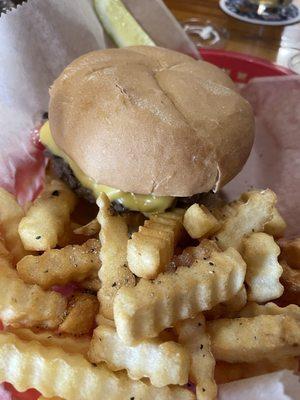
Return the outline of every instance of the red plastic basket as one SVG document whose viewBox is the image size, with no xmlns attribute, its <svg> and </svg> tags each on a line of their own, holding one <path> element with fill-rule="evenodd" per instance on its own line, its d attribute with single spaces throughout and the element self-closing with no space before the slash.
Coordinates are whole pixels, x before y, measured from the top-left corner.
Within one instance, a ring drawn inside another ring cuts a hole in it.
<svg viewBox="0 0 300 400">
<path fill-rule="evenodd" d="M 286 68 L 274 64 L 263 59 L 236 52 L 232 52 L 223 50 L 200 49 L 200 53 L 203 59 L 227 71 L 234 82 L 243 83 L 247 83 L 252 78 L 257 77 L 280 76 L 295 75 L 292 71 Z"/>
<path fill-rule="evenodd" d="M 259 58 L 246 55 L 241 53 L 224 51 L 225 50 L 212 50 L 202 49 L 200 53 L 204 60 L 209 62 L 227 71 L 231 77 L 235 82 L 244 83 L 248 82 L 251 78 L 258 77 L 276 76 L 293 75 L 293 72 L 283 67 L 278 66 Z M 36 400 L 38 397 L 38 392 L 34 390 L 29 390 L 23 393 L 20 393 L 13 389 L 11 385 L 6 384 L 6 387 L 10 389 L 13 394 L 15 399 L 26 400 Z"/>
</svg>

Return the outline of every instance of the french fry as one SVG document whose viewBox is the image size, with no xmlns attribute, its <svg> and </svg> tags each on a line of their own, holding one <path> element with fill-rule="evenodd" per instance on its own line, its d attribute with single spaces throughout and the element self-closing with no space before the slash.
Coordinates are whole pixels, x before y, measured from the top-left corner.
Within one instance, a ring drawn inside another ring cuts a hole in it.
<svg viewBox="0 0 300 400">
<path fill-rule="evenodd" d="M 270 302 L 263 305 L 260 305 L 254 302 L 249 302 L 238 314 L 239 317 L 247 317 L 245 318 L 255 317 L 261 315 L 287 315 L 299 320 L 300 320 L 300 307 L 294 304 L 291 304 L 285 307 L 280 307 L 274 303 Z"/>
<path fill-rule="evenodd" d="M 293 269 L 287 264 L 283 262 L 282 265 L 283 268 L 282 281 L 287 290 L 294 292 L 300 295 L 300 270 L 294 269 Z"/>
<path fill-rule="evenodd" d="M 204 312 L 205 318 L 209 320 L 220 318 L 232 318 L 236 316 L 239 311 L 243 309 L 247 302 L 247 292 L 245 286 L 243 285 L 239 292 L 229 300 L 223 303 L 218 304 L 210 310 Z"/>
<path fill-rule="evenodd" d="M 89 360 L 97 364 L 104 361 L 112 371 L 118 371 L 126 369 L 130 378 L 137 380 L 146 377 L 150 379 L 151 384 L 157 387 L 161 387 L 173 384 L 183 385 L 187 383 L 190 364 L 190 359 L 187 351 L 179 344 L 172 341 L 164 342 L 158 338 L 142 341 L 135 346 L 129 346 L 123 343 L 113 327 L 103 325 L 97 327 L 94 331 L 89 352 Z"/>
<path fill-rule="evenodd" d="M 243 204 L 244 203 L 240 198 L 239 200 L 235 200 L 229 203 L 222 204 L 221 206 L 218 206 L 214 208 L 211 208 L 210 211 L 221 224 L 226 220 L 236 215 L 237 208 Z"/>
<path fill-rule="evenodd" d="M 17 202 L 14 196 L 1 187 L 0 190 L 0 230 L 2 234 L 7 248 L 12 255 L 15 263 L 21 259 L 28 254 L 25 250 L 18 231 L 18 227 L 21 220 L 24 216 L 24 212 Z"/>
<path fill-rule="evenodd" d="M 60 294 L 52 291 L 46 292 L 37 285 L 29 285 L 23 282 L 18 276 L 16 270 L 12 268 L 9 256 L 1 241 L 0 243 L 0 319 L 4 325 L 9 325 L 31 327 L 35 326 L 47 328 L 56 328 L 62 320 L 67 307 L 67 300 Z"/>
<path fill-rule="evenodd" d="M 100 289 L 101 286 L 99 277 L 98 276 L 98 271 L 94 270 L 88 278 L 81 282 L 80 287 L 81 285 L 81 288 L 85 289 L 85 290 L 97 293 Z"/>
<path fill-rule="evenodd" d="M 300 320 L 287 315 L 259 315 L 259 316 L 251 318 L 222 319 L 211 321 L 207 323 L 209 333 L 211 337 L 212 351 L 216 359 L 229 362 L 253 362 L 260 361 L 264 359 L 272 359 L 275 355 L 279 358 L 283 357 L 300 356 Z"/>
<path fill-rule="evenodd" d="M 287 264 L 292 268 L 296 269 L 300 269 L 300 238 L 295 238 L 297 239 L 283 241 L 280 245 L 282 251 L 281 254 L 281 258 L 286 261 Z"/>
<path fill-rule="evenodd" d="M 74 194 L 62 181 L 54 180 L 47 183 L 41 195 L 37 198 L 29 209 L 25 217 L 22 218 L 19 225 L 19 233 L 25 249 L 30 250 L 42 251 L 56 247 L 60 239 L 63 235 L 70 221 L 70 214 L 74 209 L 76 202 L 76 198 Z"/>
<path fill-rule="evenodd" d="M 224 384 L 229 382 L 252 377 L 262 375 L 284 369 L 286 369 L 297 372 L 299 363 L 296 357 L 287 357 L 283 358 L 271 360 L 264 360 L 253 363 L 230 363 L 219 361 L 216 363 L 215 372 L 215 379 L 218 384 Z"/>
<path fill-rule="evenodd" d="M 67 316 L 59 327 L 59 331 L 65 333 L 76 335 L 82 335 L 90 332 L 94 325 L 96 316 L 99 310 L 99 305 L 97 297 L 89 294 L 80 293 L 74 295 L 69 304 L 67 312 L 66 311 Z"/>
<path fill-rule="evenodd" d="M 115 328 L 115 324 L 114 321 L 106 318 L 103 315 L 99 314 L 96 316 L 96 320 L 97 326 L 103 326 L 101 325 L 107 326 L 111 326 L 109 327 Z"/>
<path fill-rule="evenodd" d="M 272 217 L 271 220 L 266 223 L 264 227 L 264 232 L 276 238 L 280 238 L 284 236 L 285 231 L 287 227 L 287 225 L 283 218 L 276 207 L 273 207 Z"/>
<path fill-rule="evenodd" d="M 132 235 L 132 233 L 137 232 L 140 226 L 143 225 L 146 219 L 145 215 L 140 212 L 135 212 L 127 211 L 129 212 L 124 212 L 122 215 L 126 222 L 128 229 L 129 236 L 130 235 Z"/>
<path fill-rule="evenodd" d="M 224 303 L 222 303 L 223 307 L 222 316 L 228 317 L 232 317 L 246 305 L 247 299 L 247 294 L 245 286 L 243 285 L 239 292 L 234 296 L 230 299 Z"/>
<path fill-rule="evenodd" d="M 97 219 L 96 218 L 92 220 L 87 224 L 83 226 L 77 227 L 73 232 L 77 235 L 81 235 L 91 237 L 89 236 L 94 236 L 98 234 L 100 230 L 100 225 Z"/>
<path fill-rule="evenodd" d="M 254 233 L 243 240 L 242 251 L 242 255 L 247 265 L 246 277 L 245 280 L 249 288 L 248 293 L 248 298 L 250 301 L 265 302 L 275 299 L 281 296 L 284 289 L 279 280 L 283 271 L 282 267 L 278 262 L 278 257 L 280 253 L 280 248 L 275 242 L 272 236 L 265 233 L 260 232 L 258 233 Z"/>
<path fill-rule="evenodd" d="M 101 226 L 100 237 L 101 246 L 100 254 L 100 258 L 102 265 L 99 271 L 99 278 L 101 283 L 101 287 L 98 293 L 98 297 L 100 304 L 100 313 L 109 319 L 113 319 L 113 304 L 114 298 L 118 290 L 123 286 L 131 287 L 135 285 L 135 277 L 128 268 L 126 263 L 127 253 L 127 247 L 128 235 L 126 222 L 120 215 L 113 215 L 110 206 L 110 201 L 106 195 L 102 193 L 97 200 L 97 204 L 99 208 L 98 220 Z"/>
<path fill-rule="evenodd" d="M 129 268 L 136 276 L 148 279 L 153 279 L 161 272 L 162 272 L 170 261 L 173 255 L 174 247 L 179 239 L 182 228 L 182 218 L 183 218 L 181 210 L 174 210 L 174 211 L 151 216 L 150 219 L 145 221 L 144 225 L 140 227 L 138 232 L 132 234 L 132 238 L 128 240 L 127 251 L 127 259 Z"/>
<path fill-rule="evenodd" d="M 175 399 L 182 400 L 191 400 L 195 398 L 192 392 L 179 387 L 172 387 L 156 388 L 140 381 L 132 381 L 123 373 L 113 373 L 104 365 L 96 367 L 91 364 L 81 354 L 70 354 L 58 347 L 46 347 L 37 342 L 27 342 L 10 333 L 0 333 L 0 380 L 11 383 L 18 391 L 24 391 L 30 388 L 36 388 L 44 397 L 52 397 L 57 396 L 67 400 L 96 400 L 100 399 L 113 400 L 135 399 L 152 400 L 171 400 Z"/>
<path fill-rule="evenodd" d="M 19 339 L 26 341 L 36 341 L 44 346 L 49 347 L 61 347 L 65 352 L 70 353 L 76 353 L 84 355 L 87 359 L 87 354 L 89 349 L 91 338 L 87 336 L 74 337 L 74 336 L 60 334 L 56 334 L 52 331 L 45 331 L 33 330 L 25 328 L 19 328 L 7 327 L 5 331 L 11 333 L 15 334 Z"/>
<path fill-rule="evenodd" d="M 271 220 L 273 215 L 273 211 L 276 201 L 276 195 L 270 190 L 269 189 L 262 191 L 253 191 L 243 194 L 240 201 L 233 203 L 229 208 L 231 207 L 231 211 L 225 219 L 221 228 L 216 237 L 219 246 L 223 249 L 230 247 L 232 247 L 238 250 L 240 249 L 244 236 L 251 234 L 253 232 L 263 231 L 265 224 Z"/>
<path fill-rule="evenodd" d="M 281 259 L 280 262 L 283 269 L 283 273 L 281 277 L 281 282 L 284 287 L 284 291 L 282 295 L 278 300 L 278 305 L 285 306 L 291 304 L 291 303 L 300 306 L 300 270 L 291 268 L 289 266 L 284 259 Z"/>
<path fill-rule="evenodd" d="M 110 319 L 103 317 L 103 315 L 99 314 L 96 316 L 96 320 L 97 326 L 103 326 L 101 325 L 110 326 L 113 328 L 117 327 L 116 326 L 114 321 Z"/>
<path fill-rule="evenodd" d="M 207 235 L 211 235 L 217 231 L 220 228 L 221 224 L 207 208 L 204 205 L 194 204 L 189 207 L 186 211 L 184 215 L 183 222 L 184 227 L 190 236 L 195 239 L 199 239 Z"/>
<path fill-rule="evenodd" d="M 172 341 L 176 341 L 177 343 L 177 335 L 174 328 L 168 328 L 158 334 L 160 335 L 157 337 L 162 340 L 164 342 Z"/>
<path fill-rule="evenodd" d="M 199 259 L 203 259 L 205 257 L 209 258 L 211 252 L 216 251 L 220 251 L 220 249 L 216 243 L 216 242 L 204 238 L 201 242 L 200 246 L 195 246 L 197 247 L 192 246 L 185 248 L 181 254 L 174 256 L 169 266 L 169 271 L 174 271 L 176 268 L 184 266 L 184 267 L 188 267 L 192 266 L 195 261 Z"/>
<path fill-rule="evenodd" d="M 245 264 L 239 253 L 233 249 L 228 249 L 223 252 L 204 248 L 202 255 L 189 267 L 180 267 L 174 272 L 162 273 L 153 281 L 141 279 L 134 288 L 121 288 L 116 296 L 114 304 L 114 318 L 119 336 L 127 344 L 134 344 L 143 339 L 155 337 L 166 328 L 173 326 L 178 321 L 195 317 L 199 312 L 210 309 L 217 304 L 228 300 L 234 296 L 242 287 L 245 275 Z"/>
<path fill-rule="evenodd" d="M 217 396 L 217 386 L 214 380 L 215 361 L 210 348 L 211 347 L 210 338 L 206 331 L 206 323 L 203 314 L 199 314 L 195 319 L 188 319 L 177 324 L 176 326 L 176 330 L 178 334 L 178 340 L 185 348 L 189 353 L 191 358 L 190 377 L 191 381 L 196 385 L 196 394 L 198 400 L 214 400 Z"/>
<path fill-rule="evenodd" d="M 38 285 L 47 290 L 54 285 L 63 285 L 72 282 L 80 282 L 90 276 L 94 271 L 98 272 L 100 265 L 99 253 L 100 249 L 100 242 L 96 239 L 90 239 L 82 245 L 70 245 L 60 249 L 53 249 L 45 251 L 42 255 L 36 256 L 25 256 L 17 265 L 17 272 L 24 282 Z"/>
<path fill-rule="evenodd" d="M 300 269 L 294 269 L 289 267 L 285 260 L 281 259 L 281 264 L 283 268 L 283 273 L 281 277 L 281 282 L 284 286 L 284 290 L 283 294 L 278 301 L 281 306 L 285 306 L 291 304 L 291 303 L 300 306 Z"/>
</svg>

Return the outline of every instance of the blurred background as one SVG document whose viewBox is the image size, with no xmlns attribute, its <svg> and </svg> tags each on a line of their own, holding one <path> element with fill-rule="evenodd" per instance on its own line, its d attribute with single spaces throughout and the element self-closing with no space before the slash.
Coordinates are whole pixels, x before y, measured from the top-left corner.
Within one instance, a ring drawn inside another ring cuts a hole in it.
<svg viewBox="0 0 300 400">
<path fill-rule="evenodd" d="M 292 67 L 292 58 L 300 53 L 300 21 L 290 25 L 269 26 L 244 22 L 226 14 L 220 7 L 220 0 L 166 0 L 165 3 L 171 10 L 179 21 L 187 21 L 193 18 L 197 18 L 200 26 L 211 25 L 214 30 L 218 31 L 221 40 L 215 44 L 215 47 L 223 48 L 226 50 L 239 52 L 269 60 L 285 67 Z M 240 4 L 245 10 L 248 2 L 238 1 L 234 1 L 231 3 Z M 292 5 L 300 8 L 300 0 L 293 0 Z M 299 61 L 299 74 L 300 72 L 300 59 Z M 277 12 L 274 8 L 272 11 Z M 259 2 L 264 4 L 264 1 Z"/>
<path fill-rule="evenodd" d="M 166 4 L 198 47 L 203 49 L 219 49 L 238 52 L 252 56 L 259 57 L 290 69 L 300 74 L 300 0 L 164 0 Z M 3 13 L 15 5 L 22 3 L 22 0 L 0 0 L 0 9 Z"/>
</svg>

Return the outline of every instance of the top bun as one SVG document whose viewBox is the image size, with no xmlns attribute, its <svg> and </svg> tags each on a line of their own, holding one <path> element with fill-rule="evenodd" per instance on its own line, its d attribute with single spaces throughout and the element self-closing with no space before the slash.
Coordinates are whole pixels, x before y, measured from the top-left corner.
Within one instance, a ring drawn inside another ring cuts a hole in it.
<svg viewBox="0 0 300 400">
<path fill-rule="evenodd" d="M 187 196 L 218 189 L 233 178 L 241 169 L 248 157 L 253 143 L 254 121 L 252 110 L 248 102 L 238 94 L 232 81 L 223 71 L 208 63 L 196 60 L 177 52 L 161 48 L 139 46 L 120 49 L 108 49 L 89 53 L 77 59 L 68 66 L 54 83 L 50 91 L 49 119 L 51 132 L 56 143 L 84 172 L 98 183 L 138 194 L 151 194 L 161 196 Z"/>
</svg>

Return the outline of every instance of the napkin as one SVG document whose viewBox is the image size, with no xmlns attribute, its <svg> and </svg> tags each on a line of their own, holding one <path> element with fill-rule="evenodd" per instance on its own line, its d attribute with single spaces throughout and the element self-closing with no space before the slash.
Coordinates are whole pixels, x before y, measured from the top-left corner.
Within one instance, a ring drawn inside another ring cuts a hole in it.
<svg viewBox="0 0 300 400">
<path fill-rule="evenodd" d="M 291 400 L 289 399 L 299 400 L 300 390 L 300 377 L 287 370 L 283 370 L 281 371 L 241 380 L 224 384 L 219 386 L 218 400 Z"/>
<path fill-rule="evenodd" d="M 242 89 L 241 94 L 253 105 L 256 121 L 256 133 L 255 142 L 250 156 L 241 173 L 231 182 L 226 186 L 225 191 L 231 198 L 236 198 L 240 193 L 253 187 L 264 188 L 268 187 L 275 191 L 278 197 L 278 206 L 288 225 L 287 236 L 292 237 L 300 235 L 300 116 L 300 76 L 258 78 L 254 79 Z"/>
</svg>

